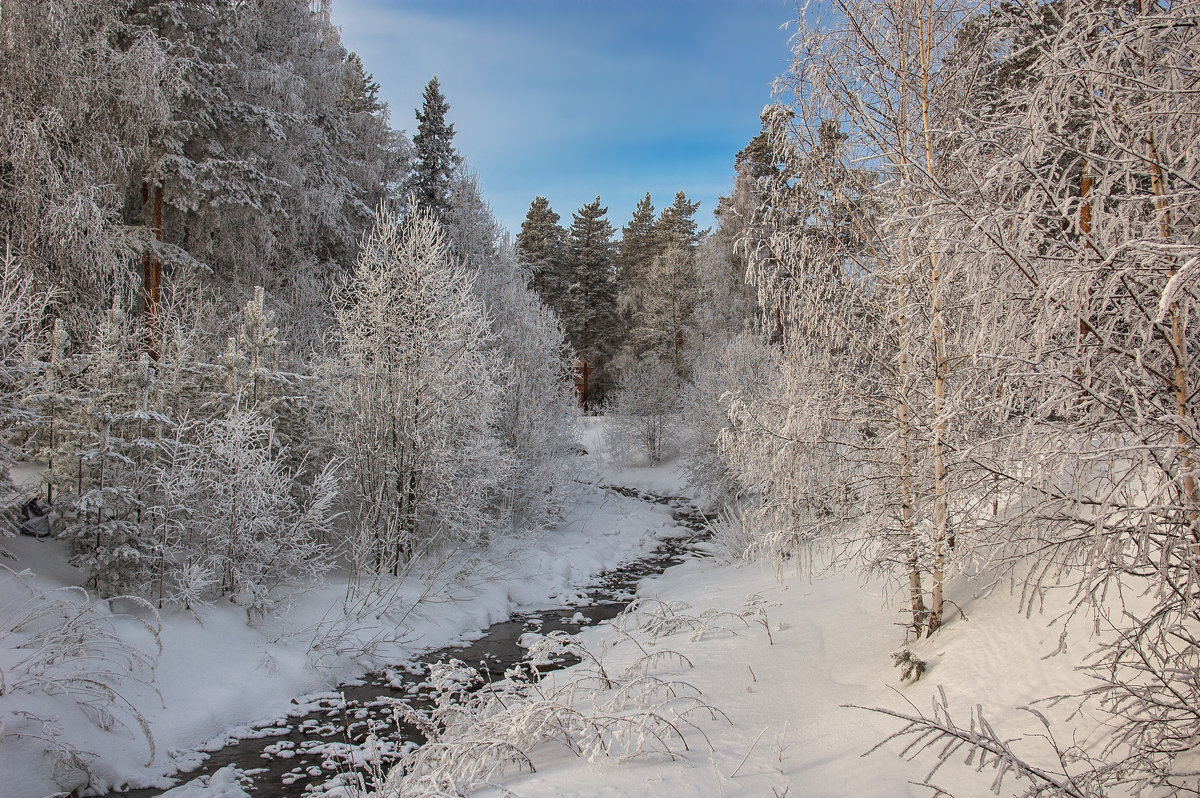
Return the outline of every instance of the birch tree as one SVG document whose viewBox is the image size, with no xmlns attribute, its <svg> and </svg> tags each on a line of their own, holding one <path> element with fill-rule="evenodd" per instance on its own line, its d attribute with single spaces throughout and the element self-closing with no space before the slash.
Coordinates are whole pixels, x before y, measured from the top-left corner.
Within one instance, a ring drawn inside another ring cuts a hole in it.
<svg viewBox="0 0 1200 798">
<path fill-rule="evenodd" d="M 403 221 L 385 209 L 361 252 L 353 272 L 337 291 L 336 304 L 338 356 L 327 368 L 338 416 L 337 431 L 344 448 L 349 506 L 360 537 L 361 565 L 396 574 L 414 554 L 454 542 L 476 541 L 496 524 L 487 509 L 509 470 L 491 435 L 490 426 L 496 410 L 496 388 L 490 371 L 497 366 L 485 356 L 492 337 L 481 300 L 473 293 L 469 274 L 452 258 L 441 226 L 426 213 L 412 213 Z"/>
<path fill-rule="evenodd" d="M 759 302 L 780 327 L 790 358 L 814 387 L 799 402 L 815 407 L 828 426 L 813 432 L 812 450 L 855 459 L 859 490 L 847 492 L 841 480 L 813 485 L 837 492 L 872 515 L 868 528 L 883 530 L 863 552 L 868 566 L 893 575 L 906 574 L 913 632 L 931 634 L 942 624 L 945 579 L 953 544 L 964 537 L 952 528 L 956 500 L 968 501 L 957 480 L 972 480 L 968 473 L 951 474 L 953 423 L 973 394 L 954 386 L 952 366 L 968 362 L 955 342 L 972 340 L 952 320 L 964 318 L 969 274 L 950 242 L 939 237 L 933 224 L 942 210 L 942 188 L 954 166 L 942 157 L 945 95 L 973 79 L 973 64 L 945 60 L 955 32 L 971 7 L 958 2 L 896 2 L 837 4 L 827 24 L 803 27 L 795 39 L 795 65 L 783 84 L 793 108 L 770 113 L 766 122 L 775 160 L 788 168 L 766 173 L 770 186 L 764 214 L 754 230 L 760 242 L 748 276 L 759 288 Z M 828 516 L 844 531 L 849 517 L 839 511 Z"/>
<path fill-rule="evenodd" d="M 1187 87 L 1194 83 L 1195 9 L 1188 3 L 1016 5 L 995 12 L 985 47 L 996 54 L 997 91 L 969 108 L 953 156 L 973 166 L 972 191 L 960 191 L 944 229 L 958 234 L 1014 312 L 985 315 L 989 337 L 1009 344 L 999 357 L 1035 401 L 1022 408 L 1021 423 L 992 464 L 1008 498 L 998 513 L 998 541 L 1012 555 L 1036 558 L 1030 586 L 1073 585 L 1079 607 L 1095 614 L 1115 635 L 1091 663 L 1100 680 L 1093 697 L 1113 714 L 1113 736 L 1103 754 L 1111 766 L 1099 774 L 1103 782 L 1141 789 L 1195 790 L 1179 757 L 1190 755 L 1200 722 L 1193 708 L 1200 699 L 1200 613 L 1196 598 L 1200 506 L 1197 494 L 1196 334 L 1198 249 L 1195 227 L 1200 208 L 1197 102 Z M 1126 600 L 1135 595 L 1152 597 L 1151 607 Z"/>
</svg>

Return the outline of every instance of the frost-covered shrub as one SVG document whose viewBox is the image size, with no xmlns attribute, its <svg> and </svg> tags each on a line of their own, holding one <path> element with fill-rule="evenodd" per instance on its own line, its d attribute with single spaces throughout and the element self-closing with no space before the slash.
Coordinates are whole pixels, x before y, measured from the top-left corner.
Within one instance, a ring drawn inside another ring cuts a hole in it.
<svg viewBox="0 0 1200 798">
<path fill-rule="evenodd" d="M 18 572 L 0 564 L 0 745 L 19 744 L 26 739 L 53 758 L 52 772 L 62 788 L 69 790 L 87 784 L 90 755 L 73 747 L 64 735 L 68 724 L 88 722 L 114 734 L 137 729 L 145 738 L 152 762 L 156 747 L 148 724 L 129 694 L 129 689 L 150 680 L 160 649 L 158 620 L 152 608 L 135 598 L 136 614 L 112 614 L 109 602 L 92 601 L 81 588 L 63 588 L 47 592 L 35 586 L 28 571 Z M 118 624 L 140 626 L 148 645 L 138 645 L 127 630 L 118 630 Z"/>
<path fill-rule="evenodd" d="M 691 684 L 652 673 L 665 665 L 692 667 L 686 657 L 665 649 L 645 650 L 632 662 L 618 670 L 565 632 L 554 632 L 535 643 L 530 652 L 531 669 L 511 669 L 503 681 L 485 686 L 479 672 L 455 660 L 431 666 L 430 681 L 435 688 L 435 707 L 425 712 L 398 705 L 399 719 L 418 727 L 429 742 L 401 757 L 379 792 L 388 798 L 464 795 L 507 772 L 533 769 L 533 753 L 540 745 L 556 745 L 590 761 L 660 756 L 673 760 L 689 749 L 694 736 L 708 742 L 693 718 L 726 719 L 722 712 L 708 704 Z M 582 659 L 581 665 L 539 680 L 538 666 L 566 656 Z"/>
<path fill-rule="evenodd" d="M 606 407 L 605 414 L 609 420 L 605 430 L 605 437 L 609 450 L 618 462 L 657 464 L 674 450 L 678 425 L 680 382 L 673 369 L 653 354 L 646 354 L 623 372 L 615 395 Z"/>
<path fill-rule="evenodd" d="M 335 469 L 326 466 L 299 501 L 295 496 L 296 473 L 287 468 L 288 452 L 276 439 L 272 425 L 256 412 L 234 411 L 227 417 L 197 424 L 181 425 L 173 439 L 164 442 L 165 454 L 153 473 L 158 501 L 149 511 L 156 536 L 155 560 L 151 565 L 156 600 L 190 606 L 228 595 L 256 613 L 269 609 L 275 588 L 313 580 L 329 565 L 333 518 L 332 506 L 338 493 Z"/>
</svg>

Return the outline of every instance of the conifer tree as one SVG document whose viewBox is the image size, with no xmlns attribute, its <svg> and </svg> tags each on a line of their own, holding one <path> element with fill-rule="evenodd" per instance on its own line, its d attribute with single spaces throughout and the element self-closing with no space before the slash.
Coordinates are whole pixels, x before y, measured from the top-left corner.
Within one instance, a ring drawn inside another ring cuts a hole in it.
<svg viewBox="0 0 1200 798">
<path fill-rule="evenodd" d="M 516 238 L 517 256 L 521 264 L 529 270 L 531 287 L 545 304 L 561 318 L 565 316 L 568 281 L 566 273 L 566 232 L 559 224 L 560 216 L 551 207 L 547 199 L 540 196 L 533 200 Z"/>
<path fill-rule="evenodd" d="M 594 406 L 603 396 L 613 379 L 610 361 L 618 346 L 620 330 L 616 304 L 616 289 L 613 235 L 615 230 L 606 217 L 607 207 L 602 207 L 598 195 L 595 200 L 574 213 L 568 247 L 568 271 L 570 279 L 566 309 L 563 319 L 569 337 L 579 357 L 596 369 L 584 399 L 585 409 Z"/>
<path fill-rule="evenodd" d="M 676 193 L 673 204 L 663 209 L 656 226 L 656 231 L 660 246 L 659 255 L 673 244 L 691 252 L 697 247 L 700 237 L 695 219 L 695 214 L 701 203 L 689 201 L 685 193 L 681 191 Z"/>
<path fill-rule="evenodd" d="M 631 365 L 648 353 L 654 353 L 662 362 L 671 364 L 680 378 L 686 375 L 683 350 L 686 337 L 685 332 L 698 299 L 699 286 L 695 269 L 696 254 L 700 237 L 694 217 L 700 202 L 690 202 L 684 192 L 678 192 L 672 204 L 664 209 L 656 221 L 648 194 L 639 204 L 630 223 L 625 229 L 621 245 L 620 292 L 619 304 L 626 330 L 623 346 L 624 359 Z"/>
<path fill-rule="evenodd" d="M 450 107 L 440 90 L 439 80 L 435 75 L 424 88 L 422 108 L 415 112 L 418 125 L 413 141 L 415 159 L 414 170 L 409 182 L 409 189 L 420 207 L 440 223 L 446 220 L 451 207 L 451 191 L 454 175 L 462 159 L 453 148 L 454 126 L 446 121 L 446 114 Z"/>
<path fill-rule="evenodd" d="M 639 202 L 630 220 L 622 230 L 622 236 L 618 249 L 618 277 L 624 292 L 627 285 L 638 280 L 642 276 L 640 270 L 659 253 L 660 243 L 656 223 L 655 210 L 651 200 L 651 196 L 648 192 Z"/>
</svg>

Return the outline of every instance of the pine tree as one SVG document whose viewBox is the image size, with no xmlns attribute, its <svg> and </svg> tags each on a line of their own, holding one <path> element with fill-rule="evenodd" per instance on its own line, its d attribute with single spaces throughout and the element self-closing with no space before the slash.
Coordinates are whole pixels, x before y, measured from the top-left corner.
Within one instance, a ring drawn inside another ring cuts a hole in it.
<svg viewBox="0 0 1200 798">
<path fill-rule="evenodd" d="M 424 88 L 422 108 L 415 112 L 418 125 L 413 141 L 415 156 L 414 170 L 408 185 L 419 206 L 440 223 L 445 221 L 451 209 L 451 189 L 455 173 L 462 160 L 453 148 L 454 126 L 446 121 L 446 114 L 450 107 L 440 90 L 439 80 L 435 75 Z"/>
<path fill-rule="evenodd" d="M 685 193 L 681 191 L 676 193 L 673 204 L 663 209 L 656 225 L 656 232 L 660 245 L 659 253 L 665 252 L 669 246 L 675 245 L 690 253 L 694 251 L 700 238 L 695 219 L 695 215 L 700 205 L 700 201 L 690 202 Z"/>
<path fill-rule="evenodd" d="M 574 213 L 569 238 L 567 263 L 570 282 L 563 321 L 570 339 L 579 357 L 596 370 L 590 382 L 588 394 L 583 397 L 585 410 L 594 407 L 603 397 L 613 380 L 611 360 L 619 344 L 620 327 L 616 304 L 616 288 L 613 235 L 615 230 L 606 218 L 607 208 L 601 206 L 600 196 Z"/>
<path fill-rule="evenodd" d="M 622 236 L 618 249 L 618 278 L 624 292 L 627 286 L 639 281 L 642 276 L 641 270 L 660 252 L 660 238 L 657 226 L 654 207 L 651 201 L 651 196 L 648 192 L 639 202 L 630 220 L 622 230 Z"/>
<path fill-rule="evenodd" d="M 695 269 L 695 260 L 700 238 L 694 216 L 700 203 L 688 201 L 685 192 L 678 192 L 672 205 L 664 208 L 659 218 L 655 220 L 649 194 L 639 204 L 621 242 L 620 297 L 619 305 L 626 328 L 623 351 L 626 361 L 631 367 L 648 353 L 654 353 L 662 362 L 671 364 L 680 378 L 688 372 L 684 359 L 685 332 L 698 299 L 699 286 Z"/>
<path fill-rule="evenodd" d="M 531 287 L 545 304 L 561 318 L 565 315 L 568 284 L 566 272 L 566 231 L 559 225 L 560 217 L 551 207 L 547 199 L 540 196 L 533 200 L 516 238 L 517 256 L 521 264 L 529 270 Z"/>
</svg>

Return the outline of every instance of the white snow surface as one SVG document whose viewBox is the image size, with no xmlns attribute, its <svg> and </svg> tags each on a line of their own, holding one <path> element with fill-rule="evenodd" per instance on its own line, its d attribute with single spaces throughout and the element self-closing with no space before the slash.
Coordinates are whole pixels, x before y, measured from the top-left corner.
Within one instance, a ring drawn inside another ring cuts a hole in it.
<svg viewBox="0 0 1200 798">
<path fill-rule="evenodd" d="M 514 774 L 497 781 L 500 787 L 472 794 L 485 797 L 626 798 L 674 797 L 899 798 L 930 795 L 926 780 L 960 796 L 991 795 L 993 771 L 978 773 L 958 755 L 928 779 L 935 758 L 901 759 L 899 742 L 867 753 L 903 724 L 898 720 L 851 705 L 933 715 L 933 700 L 944 690 L 953 719 L 965 727 L 976 704 L 1002 736 L 1016 738 L 1012 748 L 1035 762 L 1054 765 L 1042 727 L 1024 707 L 1034 706 L 1050 719 L 1060 742 L 1094 743 L 1103 720 L 1087 713 L 1069 717 L 1076 704 L 1046 705 L 1046 697 L 1078 693 L 1093 684 L 1077 667 L 1094 646 L 1090 622 L 1081 616 L 1070 623 L 1066 651 L 1057 654 L 1063 629 L 1049 622 L 1065 604 L 1052 593 L 1043 612 L 1027 618 L 1016 595 L 1006 587 L 986 588 L 984 580 L 959 579 L 948 584 L 947 624 L 933 638 L 905 643 L 902 606 L 886 585 L 812 564 L 807 572 L 715 558 L 688 561 L 640 584 L 638 595 L 679 606 L 678 614 L 717 619 L 703 635 L 682 631 L 655 639 L 640 634 L 641 645 L 680 652 L 693 666 L 660 669 L 657 676 L 689 682 L 730 719 L 699 722 L 703 735 L 688 734 L 690 750 L 675 761 L 661 756 L 622 762 L 580 759 L 558 746 L 534 751 L 535 773 Z M 592 652 L 604 652 L 613 671 L 640 655 L 621 633 L 604 624 L 583 631 L 582 640 Z M 650 469 L 611 469 L 615 481 L 668 493 L 684 492 L 672 466 Z M 926 674 L 916 682 L 902 683 L 890 653 L 905 647 L 926 664 Z M 730 616 L 745 613 L 749 604 L 762 606 L 771 636 L 758 620 L 745 624 Z M 1027 786 L 1008 777 L 997 793 L 1017 795 Z"/>
<path fill-rule="evenodd" d="M 496 782 L 511 793 L 491 789 L 472 794 L 494 798 L 504 795 L 606 798 L 664 796 L 681 797 L 898 798 L 932 794 L 912 782 L 924 782 L 934 759 L 900 760 L 895 742 L 866 757 L 862 756 L 901 725 L 897 720 L 847 704 L 912 712 L 910 702 L 929 716 L 939 687 L 945 690 L 954 719 L 964 725 L 978 702 L 995 727 L 1015 737 L 1040 731 L 1030 714 L 1017 709 L 1052 694 L 1079 690 L 1088 684 L 1069 655 L 1040 659 L 1057 648 L 1059 632 L 1040 617 L 1026 619 L 1007 590 L 976 597 L 961 583 L 950 596 L 962 605 L 968 620 L 955 616 L 936 637 L 909 646 L 929 667 L 919 682 L 902 684 L 889 656 L 904 641 L 898 608 L 886 606 L 881 587 L 844 574 L 826 573 L 812 578 L 751 563 L 733 564 L 716 559 L 691 560 L 641 584 L 638 595 L 672 603 L 680 614 L 700 618 L 708 609 L 713 622 L 701 636 L 687 629 L 652 640 L 640 634 L 639 643 L 681 653 L 694 667 L 675 664 L 654 672 L 661 678 L 688 682 L 730 719 L 699 720 L 703 734 L 685 731 L 690 749 L 674 762 L 660 755 L 626 761 L 578 759 L 557 745 L 534 751 L 535 773 L 511 774 Z M 961 796 L 988 795 L 993 772 L 975 773 L 957 758 L 931 780 Z M 584 631 L 583 640 L 591 651 L 604 651 L 612 673 L 641 653 L 605 624 Z M 772 638 L 757 620 L 744 623 L 730 616 L 746 611 L 748 602 L 761 602 Z M 1042 758 L 1048 751 L 1032 735 L 1014 748 Z M 1095 728 L 1087 719 L 1076 719 L 1056 731 Z M 1000 795 L 1018 794 L 1020 784 L 1006 779 Z M 1041 707 L 1051 717 L 1066 714 Z"/>
<path fill-rule="evenodd" d="M 921 681 L 902 685 L 889 655 L 904 644 L 900 607 L 889 604 L 884 586 L 841 573 L 802 574 L 754 563 L 731 563 L 718 557 L 687 562 L 641 584 L 638 595 L 672 602 L 684 614 L 719 613 L 712 631 L 699 635 L 683 631 L 639 642 L 683 653 L 694 666 L 667 665 L 657 675 L 689 682 L 730 719 L 703 719 L 680 759 L 652 756 L 622 762 L 578 759 L 560 747 L 532 751 L 537 772 L 506 775 L 479 796 L 784 796 L 791 798 L 896 798 L 931 794 L 914 783 L 925 781 L 933 759 L 901 760 L 895 742 L 863 758 L 899 721 L 845 704 L 930 713 L 933 698 L 944 689 L 956 720 L 965 725 L 973 706 L 980 703 L 992 724 L 1034 759 L 1045 753 L 1035 720 L 1019 708 L 1050 695 L 1080 691 L 1089 683 L 1075 668 L 1090 647 L 1086 629 L 1073 631 L 1068 653 L 1043 659 L 1058 648 L 1060 629 L 1046 622 L 1053 613 L 1026 619 L 1013 595 L 1003 588 L 983 594 L 969 581 L 951 582 L 947 596 L 961 608 L 935 637 L 908 645 L 929 667 Z M 308 652 L 313 627 L 328 613 L 339 613 L 344 585 L 334 583 L 300 596 L 287 613 L 252 627 L 239 607 L 228 605 L 163 615 L 163 651 L 153 685 L 133 697 L 151 722 L 159 755 L 147 766 L 145 743 L 132 734 L 105 733 L 82 720 L 66 735 L 73 744 L 96 754 L 97 786 L 168 785 L 167 773 L 190 758 L 183 752 L 219 742 L 254 720 L 285 715 L 294 697 L 329 688 L 383 662 L 401 662 L 423 651 L 463 639 L 517 610 L 569 603 L 591 576 L 652 547 L 658 538 L 678 532 L 666 508 L 603 490 L 604 483 L 679 495 L 683 490 L 677 470 L 671 463 L 652 468 L 617 468 L 601 454 L 600 420 L 584 419 L 584 442 L 596 471 L 562 527 L 528 540 L 499 540 L 486 551 L 463 553 L 443 567 L 428 597 L 397 622 L 405 637 L 369 658 Z M 0 747 L 0 798 L 31 798 L 60 790 L 36 744 L 25 741 Z M 6 542 L 46 589 L 76 580 L 53 542 L 23 539 Z M 226 768 L 211 777 L 191 781 L 171 793 L 172 798 L 243 798 L 236 771 Z M 988 794 L 992 774 L 949 765 L 932 779 L 960 796 Z M 583 642 L 618 666 L 636 653 L 610 626 L 584 630 Z M 1039 707 L 1083 744 L 1100 722 L 1086 716 L 1064 721 L 1070 707 Z M 750 604 L 762 606 L 771 637 L 761 621 L 733 619 Z M 403 586 L 409 605 L 426 586 L 412 580 Z M 13 713 L 12 697 L 0 697 L 0 712 Z M 1019 784 L 1006 780 L 1000 794 L 1017 793 Z"/>
<path fill-rule="evenodd" d="M 2 737 L 19 726 L 22 711 L 59 720 L 62 740 L 86 753 L 93 773 L 91 792 L 139 786 L 171 786 L 173 770 L 197 764 L 193 750 L 217 747 L 228 737 L 246 733 L 253 722 L 286 715 L 295 698 L 330 689 L 373 668 L 406 661 L 423 652 L 470 639 L 486 627 L 518 611 L 577 603 L 592 577 L 652 549 L 660 539 L 683 533 L 667 507 L 628 498 L 602 486 L 621 483 L 597 452 L 597 420 L 588 419 L 584 431 L 591 473 L 559 527 L 536 534 L 496 540 L 487 549 L 458 552 L 397 586 L 398 599 L 381 619 L 367 612 L 368 624 L 360 624 L 341 640 L 327 634 L 324 648 L 313 647 L 318 627 L 330 629 L 342 619 L 346 582 L 337 578 L 301 594 L 276 615 L 249 625 L 245 608 L 226 602 L 194 611 L 172 610 L 162 612 L 162 653 L 149 683 L 124 687 L 121 692 L 148 720 L 158 751 L 151 762 L 146 742 L 136 728 L 103 731 L 66 698 L 0 691 L 0 798 L 34 798 L 80 787 L 85 774 L 56 766 L 39 739 Z M 44 591 L 82 583 L 82 574 L 67 564 L 62 544 L 52 539 L 6 538 L 2 544 L 17 559 L 4 561 L 10 568 L 30 570 L 27 582 Z M 123 635 L 153 650 L 152 641 L 137 622 L 115 619 Z M 208 780 L 217 796 L 236 795 L 237 783 L 226 775 Z M 123 604 L 113 610 L 150 618 L 147 612 Z M 0 650 L 0 670 L 19 652 Z M 0 600 L 0 622 L 12 607 Z M 651 475 L 654 486 L 664 484 L 664 475 Z M 378 643 L 373 651 L 363 653 L 371 639 Z M 12 640 L 0 635 L 0 647 Z"/>
</svg>

